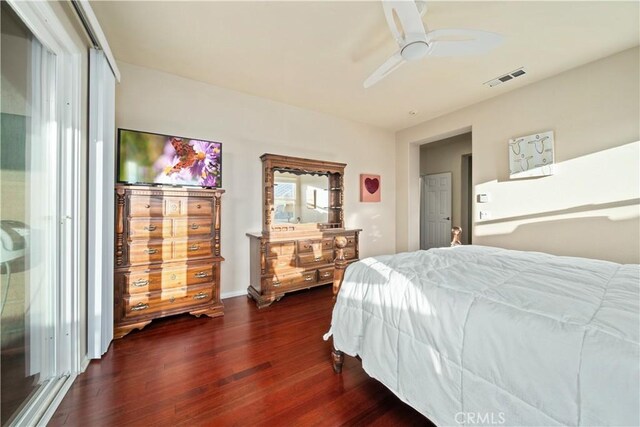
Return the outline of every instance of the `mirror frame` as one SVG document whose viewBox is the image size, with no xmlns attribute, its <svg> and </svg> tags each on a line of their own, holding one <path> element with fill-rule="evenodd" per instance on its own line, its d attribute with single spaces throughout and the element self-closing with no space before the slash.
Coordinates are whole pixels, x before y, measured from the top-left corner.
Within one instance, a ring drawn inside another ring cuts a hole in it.
<svg viewBox="0 0 640 427">
<path fill-rule="evenodd" d="M 347 164 L 341 163 L 300 158 L 266 153 L 261 156 L 263 171 L 263 234 L 332 229 L 344 229 L 344 222 L 343 204 L 344 198 L 344 170 Z M 329 196 L 328 223 L 311 223 L 293 224 L 277 223 L 273 222 L 274 202 L 274 171 L 291 172 L 297 174 L 316 174 L 327 175 L 329 179 Z"/>
</svg>

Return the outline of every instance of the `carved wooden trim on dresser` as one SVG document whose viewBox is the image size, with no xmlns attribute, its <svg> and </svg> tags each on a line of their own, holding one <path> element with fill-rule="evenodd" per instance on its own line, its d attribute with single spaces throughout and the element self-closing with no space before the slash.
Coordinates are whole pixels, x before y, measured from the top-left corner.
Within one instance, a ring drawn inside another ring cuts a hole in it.
<svg viewBox="0 0 640 427">
<path fill-rule="evenodd" d="M 116 199 L 114 311 L 114 337 L 119 339 L 134 329 L 141 329 L 156 318 L 187 312 L 197 316 L 204 314 L 211 317 L 223 316 L 223 305 L 220 298 L 220 266 L 222 261 L 220 243 L 221 197 L 225 190 L 190 188 L 159 188 L 118 184 L 115 189 Z"/>
<path fill-rule="evenodd" d="M 116 221 L 115 230 L 116 234 L 115 251 L 115 265 L 120 267 L 123 263 L 124 251 L 124 216 L 125 194 L 125 190 L 121 187 L 116 187 Z"/>
</svg>

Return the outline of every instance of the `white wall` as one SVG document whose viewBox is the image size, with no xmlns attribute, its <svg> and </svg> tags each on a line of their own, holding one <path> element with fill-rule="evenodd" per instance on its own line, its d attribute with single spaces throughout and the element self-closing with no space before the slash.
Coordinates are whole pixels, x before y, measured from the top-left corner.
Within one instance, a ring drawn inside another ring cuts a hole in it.
<svg viewBox="0 0 640 427">
<path fill-rule="evenodd" d="M 222 205 L 222 254 L 226 259 L 222 266 L 222 296 L 244 292 L 249 284 L 249 247 L 246 232 L 261 230 L 261 163 L 258 157 L 264 153 L 281 154 L 347 163 L 345 179 L 345 225 L 351 228 L 364 228 L 361 237 L 361 256 L 367 256 L 395 252 L 395 141 L 393 133 L 369 126 L 257 97 L 125 63 L 118 63 L 123 78 L 116 91 L 116 126 L 133 129 L 219 141 L 223 142 L 222 186 L 226 190 Z M 359 173 L 376 173 L 382 175 L 382 203 L 359 203 Z"/>
<path fill-rule="evenodd" d="M 628 50 L 404 130 L 396 133 L 397 209 L 397 251 L 412 250 L 418 247 L 419 203 L 419 145 L 472 130 L 474 194 L 487 192 L 493 199 L 481 209 L 491 211 L 492 219 L 485 221 L 478 221 L 478 203 L 474 207 L 473 243 L 517 249 L 542 251 L 557 254 L 606 259 L 618 262 L 640 262 L 639 236 L 640 232 L 640 150 L 639 47 Z M 509 180 L 507 140 L 511 138 L 549 130 L 555 131 L 555 151 L 557 172 L 554 176 L 522 180 Z"/>
</svg>

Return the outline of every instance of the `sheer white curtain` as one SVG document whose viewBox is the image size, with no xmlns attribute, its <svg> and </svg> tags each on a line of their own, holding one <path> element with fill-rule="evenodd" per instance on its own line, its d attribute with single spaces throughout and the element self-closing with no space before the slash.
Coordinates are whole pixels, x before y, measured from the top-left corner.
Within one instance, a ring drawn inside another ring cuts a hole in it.
<svg viewBox="0 0 640 427">
<path fill-rule="evenodd" d="M 88 358 L 99 358 L 106 352 L 113 337 L 113 282 L 114 216 L 115 150 L 115 77 L 103 52 L 93 48 L 90 53 L 89 126 L 89 167 L 88 258 Z"/>
<path fill-rule="evenodd" d="M 28 93 L 28 128 L 26 144 L 26 158 L 27 170 L 25 176 L 27 235 L 26 241 L 27 247 L 26 283 L 25 295 L 28 325 L 26 331 L 30 345 L 26 376 L 39 374 L 37 382 L 42 383 L 56 375 L 55 354 L 55 303 L 57 294 L 58 236 L 57 176 L 58 162 L 58 145 L 56 115 L 56 56 L 41 44 L 35 37 L 31 39 L 30 71 L 30 81 Z"/>
</svg>

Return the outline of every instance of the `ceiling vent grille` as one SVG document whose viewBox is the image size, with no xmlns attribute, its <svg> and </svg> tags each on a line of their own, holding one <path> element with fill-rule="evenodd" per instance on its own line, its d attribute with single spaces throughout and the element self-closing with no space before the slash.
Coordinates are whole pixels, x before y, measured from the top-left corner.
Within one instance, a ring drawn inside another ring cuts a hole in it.
<svg viewBox="0 0 640 427">
<path fill-rule="evenodd" d="M 484 83 L 486 85 L 490 87 L 494 87 L 501 84 L 509 81 L 526 74 L 524 67 L 522 67 L 506 74 L 500 76 Z"/>
</svg>

